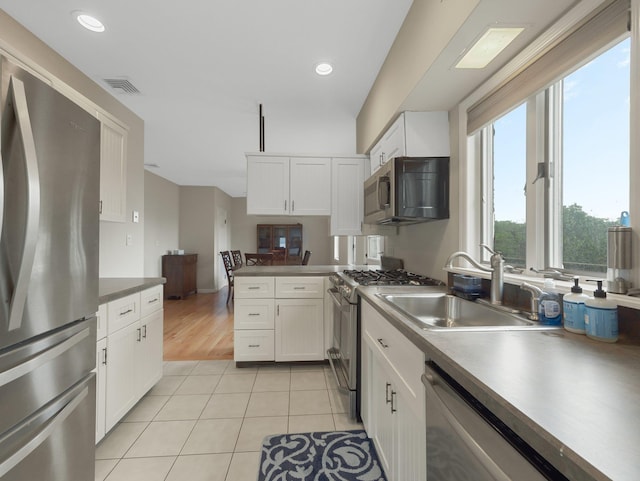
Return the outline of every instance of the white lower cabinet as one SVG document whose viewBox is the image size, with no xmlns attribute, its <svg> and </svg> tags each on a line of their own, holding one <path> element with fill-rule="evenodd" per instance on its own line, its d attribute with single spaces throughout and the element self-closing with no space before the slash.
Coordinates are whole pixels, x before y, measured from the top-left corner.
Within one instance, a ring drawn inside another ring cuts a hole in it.
<svg viewBox="0 0 640 481">
<path fill-rule="evenodd" d="M 107 336 L 97 343 L 96 442 L 100 440 L 142 397 L 162 377 L 163 359 L 163 329 L 162 284 L 113 301 L 106 304 L 107 322 Z"/>
<path fill-rule="evenodd" d="M 308 361 L 324 359 L 324 300 L 320 299 L 277 299 L 275 326 L 275 361 Z"/>
<path fill-rule="evenodd" d="M 361 414 L 367 433 L 374 441 L 378 455 L 389 480 L 393 481 L 426 479 L 426 428 L 424 391 L 420 377 L 424 369 L 425 355 L 366 302 L 362 302 L 362 391 Z"/>
<path fill-rule="evenodd" d="M 303 361 L 324 359 L 325 329 L 324 324 L 325 278 L 316 276 L 290 277 L 241 277 L 235 278 L 234 323 L 234 360 L 238 362 L 253 361 Z"/>
</svg>

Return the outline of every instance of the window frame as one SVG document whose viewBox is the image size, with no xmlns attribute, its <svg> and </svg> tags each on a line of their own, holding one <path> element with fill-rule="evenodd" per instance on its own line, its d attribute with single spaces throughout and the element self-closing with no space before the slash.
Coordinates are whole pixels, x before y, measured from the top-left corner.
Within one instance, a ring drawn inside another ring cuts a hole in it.
<svg viewBox="0 0 640 481">
<path fill-rule="evenodd" d="M 507 81 L 530 59 L 532 61 L 545 51 L 545 46 L 555 38 L 559 39 L 602 2 L 589 0 L 584 2 L 569 12 L 519 55 L 509 62 L 458 105 L 456 115 L 459 128 L 458 148 L 461 161 L 459 182 L 460 234 L 458 247 L 476 258 L 488 260 L 479 246 L 485 240 L 481 223 L 487 217 L 487 200 L 483 196 L 483 187 L 486 183 L 482 167 L 482 151 L 487 148 L 479 134 L 467 135 L 468 110 Z M 640 89 L 634 87 L 640 84 L 640 0 L 631 0 L 630 25 L 630 78 L 630 109 L 629 128 L 634 133 L 640 126 Z M 637 231 L 640 225 L 636 220 L 640 215 L 640 183 L 633 183 L 634 179 L 640 178 L 640 163 L 633 160 L 640 157 L 640 138 L 630 135 L 629 160 L 629 213 L 634 234 L 632 279 L 633 285 L 640 285 L 640 240 Z M 527 252 L 527 265 L 537 268 L 559 265 L 562 254 L 561 240 L 555 243 L 544 240 L 531 242 L 527 233 L 527 246 L 535 246 L 534 252 Z M 548 127 L 544 148 L 549 158 L 559 158 L 558 153 L 562 151 L 562 141 L 556 133 L 562 118 L 556 115 Z M 562 186 L 562 176 L 557 162 L 550 171 L 556 182 L 544 202 L 556 209 L 561 202 L 558 189 Z M 546 100 L 548 107 L 562 101 L 561 89 L 554 84 L 555 91 Z M 561 232 L 561 218 L 547 223 L 543 232 Z M 623 39 L 623 34 L 615 41 L 593 53 L 593 58 Z M 527 216 L 536 211 L 527 194 Z M 567 75 L 586 63 L 580 61 Z M 536 235 L 540 236 L 540 230 L 536 229 Z"/>
</svg>

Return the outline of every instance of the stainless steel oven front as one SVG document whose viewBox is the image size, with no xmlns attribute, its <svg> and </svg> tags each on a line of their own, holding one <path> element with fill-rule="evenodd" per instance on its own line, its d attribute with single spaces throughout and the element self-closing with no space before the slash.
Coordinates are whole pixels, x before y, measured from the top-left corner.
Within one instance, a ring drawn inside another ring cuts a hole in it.
<svg viewBox="0 0 640 481">
<path fill-rule="evenodd" d="M 357 299 L 353 302 L 343 294 L 339 288 L 335 286 L 328 290 L 333 302 L 333 339 L 332 346 L 327 353 L 339 390 L 345 398 L 344 402 L 347 403 L 349 417 L 356 420 L 358 416 L 358 346 L 359 342 L 358 325 L 358 310 Z"/>
</svg>

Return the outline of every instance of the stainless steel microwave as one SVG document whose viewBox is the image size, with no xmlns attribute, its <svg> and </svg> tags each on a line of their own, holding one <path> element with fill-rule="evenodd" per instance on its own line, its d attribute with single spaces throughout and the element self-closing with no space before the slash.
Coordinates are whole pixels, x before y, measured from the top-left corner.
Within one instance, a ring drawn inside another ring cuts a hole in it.
<svg viewBox="0 0 640 481">
<path fill-rule="evenodd" d="M 368 224 L 403 225 L 449 218 L 449 157 L 395 157 L 379 168 L 364 184 L 364 222 Z"/>
</svg>

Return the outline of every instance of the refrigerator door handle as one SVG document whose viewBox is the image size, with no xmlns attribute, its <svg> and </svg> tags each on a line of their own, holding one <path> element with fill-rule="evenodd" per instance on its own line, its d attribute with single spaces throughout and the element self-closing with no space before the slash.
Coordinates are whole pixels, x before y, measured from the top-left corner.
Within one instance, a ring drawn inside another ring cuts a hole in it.
<svg viewBox="0 0 640 481">
<path fill-rule="evenodd" d="M 25 155 L 25 167 L 27 175 L 27 207 L 25 227 L 25 237 L 22 250 L 20 265 L 10 306 L 8 331 L 12 331 L 21 327 L 31 273 L 34 264 L 40 218 L 40 183 L 34 138 L 32 130 L 24 86 L 23 82 L 15 77 L 11 77 L 10 92 L 18 128 L 21 134 L 22 144 Z"/>
<path fill-rule="evenodd" d="M 42 425 L 45 426 L 31 439 L 10 456 L 0 463 L 0 479 L 9 472 L 42 444 L 73 412 L 78 406 L 89 394 L 89 388 L 85 386 L 79 393 L 71 393 L 75 398 L 68 402 L 66 398 L 63 401 L 68 403 L 60 410 L 58 408 L 56 414 Z"/>
<path fill-rule="evenodd" d="M 39 367 L 49 362 L 68 350 L 89 336 L 90 329 L 86 328 L 81 331 L 68 338 L 62 342 L 22 363 L 15 366 L 0 373 L 0 386 L 4 386 L 13 381 L 33 371 Z"/>
</svg>

